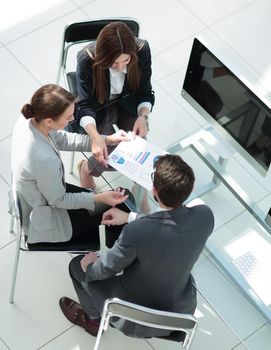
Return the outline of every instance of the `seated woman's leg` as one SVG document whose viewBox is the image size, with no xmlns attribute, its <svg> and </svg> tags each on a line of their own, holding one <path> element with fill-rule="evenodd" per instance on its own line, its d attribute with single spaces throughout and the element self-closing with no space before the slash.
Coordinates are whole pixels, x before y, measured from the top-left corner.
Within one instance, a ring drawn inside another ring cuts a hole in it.
<svg viewBox="0 0 271 350">
<path fill-rule="evenodd" d="M 86 209 L 82 209 L 68 210 L 68 213 L 71 221 L 72 227 L 73 232 L 71 240 L 74 241 L 80 240 L 80 237 L 93 234 L 97 234 L 97 229 L 101 223 L 103 213 L 111 207 L 105 204 L 99 203 L 95 205 L 95 209 L 92 211 Z M 89 190 L 81 188 L 75 185 L 67 184 L 67 192 L 71 192 L 75 193 L 80 192 L 89 192 Z"/>
<path fill-rule="evenodd" d="M 65 242 L 53 243 L 46 243 L 48 242 L 38 243 L 28 244 L 29 248 L 36 249 L 42 249 L 45 243 L 47 248 L 58 250 L 58 249 L 62 250 L 63 246 L 67 245 L 67 250 L 78 247 L 79 251 L 81 246 L 80 242 L 84 242 L 84 247 L 89 241 L 89 250 L 95 249 L 99 242 L 99 226 L 101 222 L 103 213 L 111 207 L 101 203 L 95 205 L 95 211 L 90 211 L 86 209 L 79 209 L 67 210 L 71 221 L 72 229 L 72 236 L 70 240 Z M 66 184 L 66 191 L 72 193 L 89 192 L 89 190 L 70 184 Z"/>
<path fill-rule="evenodd" d="M 103 213 L 111 207 L 105 204 L 99 203 L 95 205 L 95 210 L 92 212 L 85 209 L 71 210 L 68 211 L 71 219 L 73 230 L 72 241 L 80 240 L 80 236 L 84 235 L 91 235 L 96 234 L 96 229 L 101 224 Z M 108 248 L 112 247 L 122 231 L 124 224 L 119 226 L 115 226 L 105 227 L 105 243 Z M 69 192 L 76 192 L 81 190 L 84 191 L 89 191 L 73 185 L 68 184 L 69 188 Z M 131 211 L 124 202 L 116 207 L 128 213 Z M 133 194 L 129 190 L 125 189 L 125 195 L 128 194 L 130 201 L 134 202 Z"/>
</svg>

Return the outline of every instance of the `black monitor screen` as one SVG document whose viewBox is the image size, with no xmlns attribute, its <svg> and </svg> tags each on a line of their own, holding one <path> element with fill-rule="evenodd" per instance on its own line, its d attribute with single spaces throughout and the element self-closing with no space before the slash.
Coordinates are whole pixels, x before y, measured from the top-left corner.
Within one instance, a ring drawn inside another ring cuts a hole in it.
<svg viewBox="0 0 271 350">
<path fill-rule="evenodd" d="M 266 171 L 270 165 L 271 157 L 271 111 L 267 105 L 257 96 L 231 71 L 212 53 L 197 39 L 194 39 L 193 45 L 183 86 L 183 91 L 190 95 L 195 102 L 207 113 L 209 119 L 217 123 L 232 136 L 237 143 Z"/>
</svg>

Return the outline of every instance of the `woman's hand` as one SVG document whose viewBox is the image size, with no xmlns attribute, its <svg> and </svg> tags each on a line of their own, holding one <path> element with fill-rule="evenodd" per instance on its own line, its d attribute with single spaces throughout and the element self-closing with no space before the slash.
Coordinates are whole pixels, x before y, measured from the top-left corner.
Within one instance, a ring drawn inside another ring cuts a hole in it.
<svg viewBox="0 0 271 350">
<path fill-rule="evenodd" d="M 97 134 L 91 141 L 92 141 L 92 147 L 91 151 L 98 162 L 103 164 L 106 168 L 108 167 L 107 162 L 108 156 L 107 147 L 105 141 L 105 140 L 101 135 Z"/>
<path fill-rule="evenodd" d="M 94 195 L 94 201 L 97 203 L 103 203 L 113 207 L 124 202 L 129 196 L 128 195 L 124 195 L 124 190 L 116 189 L 118 190 L 112 191 L 108 191 L 100 193 Z"/>
<path fill-rule="evenodd" d="M 146 136 L 148 131 L 148 127 L 146 119 L 144 116 L 139 116 L 136 120 L 134 124 L 133 131 L 135 134 L 141 137 L 145 137 Z"/>
<path fill-rule="evenodd" d="M 111 135 L 106 136 L 106 144 L 108 145 L 112 145 L 117 144 L 122 141 L 129 141 L 131 140 L 131 136 L 129 134 L 122 130 L 120 130 L 115 133 Z"/>
</svg>

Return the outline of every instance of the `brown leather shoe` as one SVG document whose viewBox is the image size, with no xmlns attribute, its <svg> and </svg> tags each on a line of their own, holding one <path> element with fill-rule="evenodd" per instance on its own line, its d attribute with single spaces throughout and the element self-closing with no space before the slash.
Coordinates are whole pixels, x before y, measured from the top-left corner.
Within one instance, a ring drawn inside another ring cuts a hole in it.
<svg viewBox="0 0 271 350">
<path fill-rule="evenodd" d="M 89 319 L 85 312 L 83 310 L 80 304 L 67 297 L 62 297 L 59 301 L 59 305 L 62 311 L 65 316 L 70 322 L 83 328 L 90 334 L 94 336 L 97 336 L 98 331 L 99 327 L 99 322 L 100 321 L 96 320 Z"/>
</svg>

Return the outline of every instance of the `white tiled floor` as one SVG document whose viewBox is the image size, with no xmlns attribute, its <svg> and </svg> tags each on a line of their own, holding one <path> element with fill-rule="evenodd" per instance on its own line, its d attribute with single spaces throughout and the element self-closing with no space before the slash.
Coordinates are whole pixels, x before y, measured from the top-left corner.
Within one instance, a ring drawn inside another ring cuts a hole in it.
<svg viewBox="0 0 271 350">
<path fill-rule="evenodd" d="M 199 34 L 219 47 L 220 52 L 232 59 L 231 64 L 243 62 L 242 67 L 267 88 L 266 96 L 270 98 L 271 74 L 270 63 L 270 1 L 266 0 L 169 0 L 165 2 L 154 0 L 145 1 L 117 0 L 62 0 L 39 2 L 32 0 L 3 0 L 0 13 L 0 67 L 1 85 L 0 90 L 1 104 L 0 153 L 0 209 L 1 213 L 0 244 L 0 273 L 1 277 L 0 300 L 0 350 L 37 350 L 82 350 L 91 349 L 95 339 L 65 319 L 58 308 L 58 298 L 63 295 L 76 297 L 66 269 L 71 256 L 64 253 L 23 254 L 21 258 L 14 305 L 8 304 L 8 298 L 15 245 L 14 236 L 9 234 L 9 216 L 7 212 L 7 193 L 10 181 L 10 153 L 12 129 L 21 107 L 41 84 L 55 81 L 63 28 L 68 22 L 90 18 L 126 16 L 138 18 L 141 28 L 141 37 L 149 40 L 153 55 L 153 84 L 156 94 L 156 104 L 150 120 L 151 128 L 149 139 L 162 147 L 166 147 L 198 130 L 207 123 L 181 98 L 181 87 L 193 37 Z M 265 319 L 214 262 L 211 256 L 206 250 L 193 270 L 199 289 L 208 301 L 199 296 L 198 309 L 199 327 L 192 350 L 208 349 L 213 350 L 269 350 L 271 342 L 271 327 Z M 212 207 L 216 218 L 216 228 L 210 245 L 215 249 L 220 249 L 222 242 L 227 242 L 252 227 L 264 237 L 265 233 L 223 185 L 201 198 Z M 258 202 L 261 208 L 266 210 L 270 203 L 270 182 L 264 180 L 235 155 L 228 164 L 228 170 L 242 184 L 252 198 Z M 133 349 L 152 350 L 177 349 L 177 344 L 156 339 L 146 341 L 126 337 L 114 329 L 110 329 L 102 338 L 101 349 Z M 197 178 L 197 187 L 205 183 L 210 174 L 196 156 L 189 151 L 184 153 L 184 158 L 194 167 Z M 78 177 L 69 175 L 68 180 L 76 182 Z M 68 166 L 69 156 L 65 153 L 64 158 Z M 114 178 L 116 174 L 109 174 L 110 179 Z"/>
</svg>

